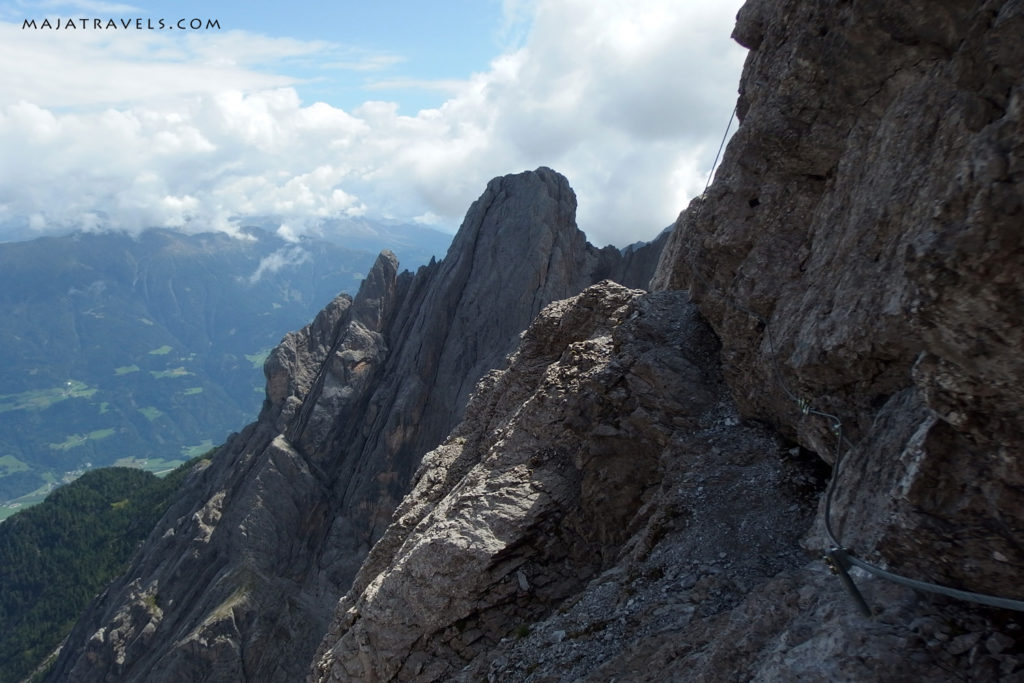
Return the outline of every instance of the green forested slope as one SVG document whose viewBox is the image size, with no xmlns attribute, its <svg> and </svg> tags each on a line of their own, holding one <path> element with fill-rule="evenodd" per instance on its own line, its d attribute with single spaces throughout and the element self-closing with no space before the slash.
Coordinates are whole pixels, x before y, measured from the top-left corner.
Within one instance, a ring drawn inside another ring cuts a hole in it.
<svg viewBox="0 0 1024 683">
<path fill-rule="evenodd" d="M 187 463 L 162 479 L 139 469 L 117 467 L 92 470 L 72 483 L 55 490 L 39 505 L 18 513 L 0 525 L 0 683 L 20 680 L 38 666 L 68 633 L 87 603 L 124 569 L 137 545 L 145 538 L 162 515 L 193 463 Z"/>
</svg>

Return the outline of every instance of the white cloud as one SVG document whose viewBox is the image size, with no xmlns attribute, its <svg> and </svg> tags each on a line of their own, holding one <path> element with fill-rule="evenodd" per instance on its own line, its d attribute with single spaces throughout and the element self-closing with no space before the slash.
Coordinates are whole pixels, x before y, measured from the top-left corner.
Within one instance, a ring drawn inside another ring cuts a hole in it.
<svg viewBox="0 0 1024 683">
<path fill-rule="evenodd" d="M 311 255 L 300 247 L 284 247 L 261 259 L 256 271 L 249 278 L 250 284 L 254 284 L 260 280 L 265 273 L 275 273 L 285 267 L 295 267 L 311 260 Z"/>
<path fill-rule="evenodd" d="M 580 198 L 578 221 L 594 243 L 624 244 L 653 237 L 701 190 L 734 101 L 743 50 L 727 39 L 739 2 L 506 0 L 507 29 L 525 36 L 486 70 L 461 80 L 417 81 L 386 85 L 445 88 L 451 95 L 441 107 L 403 117 L 395 103 L 369 101 L 349 112 L 322 103 L 302 104 L 289 77 L 263 71 L 257 66 L 283 59 L 331 54 L 332 46 L 242 33 L 178 36 L 43 35 L 0 23 L 0 221 L 41 232 L 80 227 L 138 229 L 150 226 L 237 231 L 239 216 L 280 216 L 292 238 L 333 216 L 381 216 L 454 227 L 491 177 L 546 165 L 566 174 Z"/>
<path fill-rule="evenodd" d="M 368 54 L 366 55 L 356 55 L 352 58 L 340 61 L 328 62 L 321 63 L 320 67 L 326 69 L 334 69 L 356 71 L 374 71 L 387 68 L 406 61 L 402 56 L 390 54 Z"/>
</svg>

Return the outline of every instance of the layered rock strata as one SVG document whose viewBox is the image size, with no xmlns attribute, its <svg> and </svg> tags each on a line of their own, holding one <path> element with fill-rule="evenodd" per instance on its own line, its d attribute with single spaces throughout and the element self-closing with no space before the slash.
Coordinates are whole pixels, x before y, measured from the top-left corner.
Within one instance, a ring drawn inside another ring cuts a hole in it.
<svg viewBox="0 0 1024 683">
<path fill-rule="evenodd" d="M 412 273 L 399 274 L 395 256 L 383 252 L 354 299 L 339 296 L 305 329 L 288 335 L 266 360 L 267 398 L 259 419 L 225 444 L 160 523 L 124 577 L 109 588 L 77 625 L 51 674 L 51 680 L 242 681 L 294 681 L 303 678 L 338 597 L 345 592 L 370 547 L 381 536 L 424 453 L 438 444 L 458 421 L 475 381 L 514 349 L 520 333 L 547 302 L 569 296 L 612 272 L 643 280 L 651 275 L 630 266 L 617 250 L 592 248 L 574 224 L 575 196 L 565 179 L 547 168 L 494 180 L 471 208 L 445 259 Z"/>
</svg>

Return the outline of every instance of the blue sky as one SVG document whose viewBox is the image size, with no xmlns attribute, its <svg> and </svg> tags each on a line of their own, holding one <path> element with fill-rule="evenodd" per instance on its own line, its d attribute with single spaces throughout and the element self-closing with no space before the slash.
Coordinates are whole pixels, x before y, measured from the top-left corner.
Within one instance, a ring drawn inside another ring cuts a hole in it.
<svg viewBox="0 0 1024 683">
<path fill-rule="evenodd" d="M 512 49 L 522 40 L 529 17 L 507 12 L 501 0 L 447 0 L 440 2 L 319 2 L 301 1 L 267 4 L 247 2 L 152 2 L 140 4 L 84 0 L 76 2 L 22 0 L 2 4 L 2 18 L 18 25 L 26 19 L 74 19 L 77 27 L 81 18 L 166 20 L 167 30 L 173 33 L 178 19 L 216 20 L 220 28 L 199 31 L 205 33 L 243 32 L 266 37 L 286 37 L 300 41 L 315 49 L 285 57 L 272 53 L 263 58 L 253 54 L 250 64 L 260 69 L 290 77 L 302 100 L 310 102 L 320 101 L 349 110 L 368 100 L 398 101 L 400 113 L 413 115 L 421 109 L 440 106 L 450 92 L 448 84 L 487 68 L 491 59 L 502 51 Z M 42 41 L 59 41 L 58 37 L 43 31 Z"/>
<path fill-rule="evenodd" d="M 440 106 L 446 98 L 445 82 L 465 78 L 470 72 L 486 70 L 491 58 L 514 45 L 517 36 L 521 38 L 522 27 L 505 21 L 501 0 L 474 0 L 357 2 L 347 0 L 329 3 L 305 1 L 267 4 L 247 2 L 218 2 L 150 3 L 145 14 L 219 19 L 223 30 L 243 30 L 270 36 L 285 36 L 306 41 L 325 41 L 333 44 L 315 57 L 298 58 L 265 66 L 303 80 L 295 87 L 304 101 L 321 101 L 350 110 L 368 99 L 397 100 L 401 114 L 414 115 L 419 109 Z"/>
<path fill-rule="evenodd" d="M 93 0 L 17 0 L 0 3 L 0 238 L 83 229 L 139 230 L 149 226 L 234 232 L 247 216 L 276 216 L 283 236 L 320 232 L 331 219 L 412 221 L 452 231 L 491 177 L 546 165 L 565 173 L 579 196 L 578 224 L 596 244 L 625 244 L 656 235 L 701 188 L 732 106 L 745 51 L 729 39 L 739 0 L 440 0 L 429 2 L 246 3 L 151 2 L 144 5 Z M 216 19 L 221 30 L 24 29 L 24 19 L 150 20 Z"/>
</svg>

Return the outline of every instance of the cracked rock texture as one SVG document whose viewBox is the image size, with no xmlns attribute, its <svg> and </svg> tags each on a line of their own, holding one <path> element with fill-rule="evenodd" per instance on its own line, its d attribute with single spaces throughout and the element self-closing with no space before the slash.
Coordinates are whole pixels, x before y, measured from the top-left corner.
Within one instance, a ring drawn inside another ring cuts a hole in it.
<svg viewBox="0 0 1024 683">
<path fill-rule="evenodd" d="M 683 291 L 645 293 L 602 282 L 571 299 L 550 304 L 527 331 L 507 370 L 490 374 L 480 382 L 463 420 L 444 443 L 425 456 L 411 491 L 359 572 L 313 662 L 312 681 L 539 681 L 1022 680 L 1021 626 L 1011 615 L 922 599 L 904 588 L 854 572 L 875 616 L 864 618 L 821 562 L 809 562 L 799 542 L 815 517 L 827 474 L 820 459 L 784 441 L 767 425 L 742 419 L 721 374 L 717 340 Z"/>
<path fill-rule="evenodd" d="M 414 487 L 343 600 L 313 665 L 312 680 L 413 681 L 1024 680 L 1020 616 L 914 592 L 856 570 L 854 576 L 875 615 L 862 618 L 835 578 L 799 550 L 824 551 L 823 469 L 843 451 L 831 521 L 844 542 L 865 558 L 918 579 L 1019 599 L 1024 553 L 1024 463 L 1022 453 L 1024 274 L 1022 163 L 1024 148 L 1024 2 L 925 2 L 753 0 L 739 14 L 735 37 L 751 50 L 740 87 L 739 125 L 711 190 L 680 216 L 647 295 L 602 284 L 542 312 L 505 371 L 482 381 L 464 421 L 423 463 Z M 687 291 L 721 343 L 719 351 L 681 290 Z"/>
<path fill-rule="evenodd" d="M 974 2 L 810 2 L 751 0 L 740 12 L 734 38 L 751 49 L 741 83 L 738 111 L 741 121 L 703 206 L 697 201 L 681 216 L 654 281 L 659 288 L 688 288 L 723 342 L 724 371 L 743 412 L 766 420 L 831 462 L 837 449 L 831 420 L 803 413 L 794 398 L 807 400 L 813 409 L 837 416 L 852 447 L 841 469 L 833 518 L 846 546 L 913 577 L 1020 599 L 1024 542 L 1024 249 L 1024 3 L 1009 0 Z"/>
<path fill-rule="evenodd" d="M 448 440 L 424 458 L 413 489 L 397 511 L 394 522 L 367 558 L 324 643 L 315 672 L 316 680 L 479 680 L 504 661 L 538 662 L 536 657 L 496 656 L 579 596 L 604 593 L 619 599 L 622 586 L 637 582 L 636 569 L 651 555 L 671 546 L 673 556 L 695 572 L 691 591 L 704 591 L 706 602 L 657 605 L 648 610 L 648 621 L 710 616 L 736 603 L 746 588 L 783 570 L 805 564 L 797 541 L 813 515 L 814 503 L 786 486 L 779 445 L 763 427 L 740 423 L 717 368 L 717 341 L 682 292 L 647 294 L 606 282 L 547 307 L 528 330 L 506 371 L 490 375 L 481 382 L 464 419 Z M 552 629 L 568 649 L 577 640 L 613 632 L 611 603 L 608 613 L 577 628 Z M 494 680 L 516 680 L 527 672 L 514 666 Z M 647 635 L 634 628 L 620 639 L 629 644 Z M 563 675 L 574 658 L 562 656 L 558 669 Z M 666 577 L 666 567 L 652 568 L 649 576 Z M 682 568 L 671 566 L 667 587 Z M 545 667 L 557 663 L 544 652 Z"/>
<path fill-rule="evenodd" d="M 338 599 L 347 589 L 367 552 L 383 533 L 423 454 L 439 443 L 460 418 L 475 382 L 514 350 L 520 333 L 547 303 L 573 294 L 609 275 L 632 283 L 650 279 L 660 244 L 627 252 L 591 247 L 575 225 L 576 197 L 563 176 L 543 167 L 536 171 L 494 179 L 471 207 L 445 258 L 413 273 L 399 273 L 394 254 L 382 253 L 354 299 L 338 296 L 305 329 L 287 335 L 266 361 L 267 397 L 259 419 L 221 447 L 206 468 L 192 477 L 184 495 L 168 512 L 123 577 L 98 598 L 76 626 L 51 673 L 50 680 L 239 681 L 297 681 L 304 676 Z"/>
</svg>

